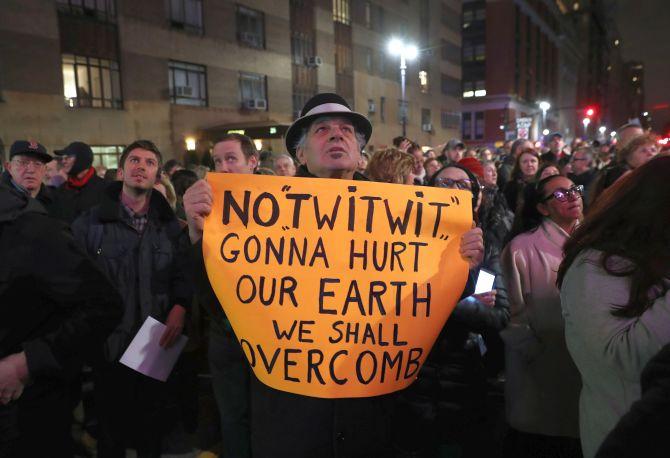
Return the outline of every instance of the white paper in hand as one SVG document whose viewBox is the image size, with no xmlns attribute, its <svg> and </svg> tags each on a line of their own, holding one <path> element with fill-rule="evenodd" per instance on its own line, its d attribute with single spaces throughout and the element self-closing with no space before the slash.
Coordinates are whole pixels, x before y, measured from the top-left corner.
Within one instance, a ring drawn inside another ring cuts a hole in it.
<svg viewBox="0 0 670 458">
<path fill-rule="evenodd" d="M 188 341 L 187 337 L 180 335 L 175 343 L 169 348 L 165 349 L 159 345 L 160 339 L 167 326 L 149 316 L 143 324 L 123 355 L 120 360 L 121 363 L 145 375 L 161 381 L 165 381 L 171 372 L 181 352 Z"/>
</svg>

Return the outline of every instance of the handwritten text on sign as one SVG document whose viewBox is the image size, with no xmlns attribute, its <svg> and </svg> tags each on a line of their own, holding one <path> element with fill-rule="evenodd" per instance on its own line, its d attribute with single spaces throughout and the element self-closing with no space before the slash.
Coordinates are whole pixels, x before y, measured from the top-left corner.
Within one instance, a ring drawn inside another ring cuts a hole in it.
<svg viewBox="0 0 670 458">
<path fill-rule="evenodd" d="M 213 213 L 206 219 L 203 246 L 209 280 L 258 379 L 272 388 L 304 395 L 328 398 L 373 396 L 392 392 L 410 385 L 464 288 L 468 266 L 459 254 L 460 236 L 471 227 L 471 195 L 463 191 L 357 181 L 209 173 L 207 179 L 214 191 Z"/>
</svg>

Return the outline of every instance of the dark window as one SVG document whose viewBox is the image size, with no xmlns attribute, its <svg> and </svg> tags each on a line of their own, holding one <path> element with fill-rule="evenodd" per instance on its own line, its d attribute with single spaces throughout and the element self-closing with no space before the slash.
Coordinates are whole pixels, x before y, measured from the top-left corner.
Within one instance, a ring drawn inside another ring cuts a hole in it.
<svg viewBox="0 0 670 458">
<path fill-rule="evenodd" d="M 405 119 L 406 123 L 409 123 L 409 103 L 407 100 L 403 101 L 402 100 L 398 100 L 398 121 L 401 125 L 403 121 L 403 117 Z"/>
<path fill-rule="evenodd" d="M 313 36 L 313 33 L 302 32 L 296 31 L 292 31 L 291 36 L 291 40 L 292 60 L 295 65 L 308 65 L 308 58 L 315 56 Z"/>
<path fill-rule="evenodd" d="M 264 13 L 239 5 L 237 7 L 237 38 L 240 43 L 255 48 L 262 49 L 265 47 L 264 24 Z"/>
<path fill-rule="evenodd" d="M 169 90 L 172 103 L 182 105 L 207 106 L 207 86 L 206 67 L 201 65 L 171 61 L 169 63 Z"/>
<path fill-rule="evenodd" d="M 380 105 L 379 110 L 380 116 L 380 120 L 382 123 L 385 122 L 385 106 L 386 98 L 382 96 L 381 98 L 380 96 Z"/>
<path fill-rule="evenodd" d="M 123 107 L 118 63 L 112 60 L 66 54 L 62 54 L 62 68 L 64 88 L 65 105 L 71 108 L 84 107 L 121 109 Z"/>
<path fill-rule="evenodd" d="M 455 112 L 441 111 L 441 124 L 442 128 L 447 129 L 459 128 L 461 125 L 461 113 Z"/>
<path fill-rule="evenodd" d="M 428 130 L 428 125 L 432 124 L 431 123 L 431 111 L 430 109 L 422 108 L 421 113 L 421 119 L 422 129 L 424 130 Z"/>
<path fill-rule="evenodd" d="M 240 84 L 240 95 L 243 108 L 259 110 L 267 110 L 266 81 L 266 76 L 264 75 L 252 73 L 240 72 L 239 80 Z"/>
<path fill-rule="evenodd" d="M 459 32 L 461 28 L 461 16 L 460 12 L 453 9 L 446 4 L 442 2 L 441 9 L 441 21 L 443 25 L 444 25 L 453 31 Z"/>
<path fill-rule="evenodd" d="M 442 40 L 441 47 L 441 53 L 442 59 L 450 62 L 456 65 L 460 65 L 461 59 L 461 48 L 454 44 L 445 40 Z"/>
<path fill-rule="evenodd" d="M 351 25 L 350 4 L 350 0 L 333 0 L 333 21 L 341 23 L 347 25 Z"/>
<path fill-rule="evenodd" d="M 372 49 L 368 48 L 365 48 L 364 51 L 365 64 L 366 70 L 368 74 L 372 74 L 373 70 L 373 56 Z"/>
<path fill-rule="evenodd" d="M 460 92 L 461 84 L 460 80 L 452 77 L 442 73 L 441 78 L 441 84 L 442 94 L 454 97 L 458 97 L 462 94 Z"/>
<path fill-rule="evenodd" d="M 472 113 L 468 112 L 463 114 L 462 123 L 462 136 L 463 140 L 472 140 Z"/>
<path fill-rule="evenodd" d="M 485 127 L 484 120 L 484 112 L 475 112 L 475 129 L 474 138 L 478 140 L 484 138 Z"/>
<path fill-rule="evenodd" d="M 59 11 L 75 15 L 87 16 L 103 22 L 116 22 L 116 17 L 115 0 L 57 0 L 57 5 Z"/>
<path fill-rule="evenodd" d="M 170 20 L 172 27 L 186 30 L 192 32 L 203 34 L 203 28 L 202 0 L 170 0 Z"/>
<path fill-rule="evenodd" d="M 314 96 L 315 94 L 311 92 L 307 92 L 294 89 L 292 97 L 293 107 L 293 118 L 294 120 L 300 117 L 300 113 L 302 109 L 310 98 Z"/>
</svg>

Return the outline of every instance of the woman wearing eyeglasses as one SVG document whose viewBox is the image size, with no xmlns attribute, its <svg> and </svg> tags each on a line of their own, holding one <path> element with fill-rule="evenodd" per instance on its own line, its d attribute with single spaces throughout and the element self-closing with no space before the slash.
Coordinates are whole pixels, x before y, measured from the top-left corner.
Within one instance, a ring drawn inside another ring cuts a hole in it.
<svg viewBox="0 0 670 458">
<path fill-rule="evenodd" d="M 585 457 L 593 457 L 599 445 L 621 417 L 641 395 L 640 377 L 644 366 L 662 347 L 670 342 L 670 210 L 670 157 L 660 157 L 647 162 L 620 180 L 604 193 L 591 209 L 583 224 L 565 246 L 565 258 L 557 274 L 565 320 L 567 346 L 582 376 L 583 384 L 580 400 L 580 418 L 581 436 Z M 654 444 L 668 455 L 667 437 L 662 437 L 663 443 Z M 656 417 L 651 416 L 646 420 L 651 427 L 659 425 Z M 665 432 L 670 431 L 670 425 L 665 423 Z M 641 451 L 636 456 L 648 456 Z M 630 456 L 623 454 L 607 456 Z M 667 389 L 663 391 L 667 400 Z"/>
<path fill-rule="evenodd" d="M 465 298 L 458 303 L 442 331 L 421 370 L 415 383 L 400 394 L 397 412 L 400 418 L 412 418 L 410 434 L 404 434 L 412 439 L 410 444 L 399 444 L 397 448 L 404 450 L 408 456 L 423 457 L 441 456 L 439 450 L 446 448 L 459 451 L 462 457 L 478 457 L 493 453 L 497 448 L 491 449 L 493 433 L 491 420 L 487 419 L 486 401 L 487 389 L 483 358 L 487 351 L 482 334 L 499 332 L 505 325 L 509 316 L 506 293 L 498 277 L 494 284 L 494 291 Z M 472 195 L 475 215 L 481 200 L 481 188 L 477 178 L 470 170 L 455 164 L 440 168 L 429 182 L 429 186 L 469 191 Z M 485 250 L 485 255 L 482 267 L 492 270 L 489 250 Z"/>
<path fill-rule="evenodd" d="M 556 273 L 561 262 L 563 245 L 581 220 L 583 208 L 582 197 L 583 188 L 565 177 L 557 175 L 547 177 L 527 189 L 523 208 L 516 218 L 512 231 L 512 239 L 502 253 L 502 263 L 510 301 L 511 319 L 501 335 L 506 346 L 506 390 L 505 394 L 506 416 L 510 429 L 505 445 L 504 456 L 517 458 L 543 456 L 580 457 L 578 418 L 578 401 L 581 384 L 579 374 L 566 348 L 559 292 L 556 286 Z"/>
</svg>

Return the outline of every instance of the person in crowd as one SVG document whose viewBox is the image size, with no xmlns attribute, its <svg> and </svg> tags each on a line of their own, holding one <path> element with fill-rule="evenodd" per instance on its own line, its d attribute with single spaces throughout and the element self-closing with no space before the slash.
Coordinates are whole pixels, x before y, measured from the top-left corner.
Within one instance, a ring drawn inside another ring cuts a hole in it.
<svg viewBox="0 0 670 458">
<path fill-rule="evenodd" d="M 105 175 L 107 171 L 107 167 L 103 165 L 99 165 L 95 167 L 96 173 L 97 176 L 104 179 Z"/>
<path fill-rule="evenodd" d="M 401 136 L 397 136 L 392 139 L 392 143 L 395 148 L 400 150 L 401 151 L 406 152 L 407 148 L 411 145 L 412 142 L 407 137 Z"/>
<path fill-rule="evenodd" d="M 61 186 L 67 179 L 67 174 L 63 170 L 61 162 L 58 158 L 54 158 L 54 159 L 46 163 L 46 170 L 45 175 L 43 180 L 44 184 L 52 188 L 57 188 Z"/>
<path fill-rule="evenodd" d="M 616 162 L 610 166 L 600 171 L 592 186 L 591 194 L 589 204 L 593 204 L 603 192 L 625 174 L 649 161 L 658 154 L 658 149 L 655 137 L 651 135 L 639 135 L 628 140 L 627 144 L 623 148 L 616 150 Z M 635 130 L 632 128 L 628 128 L 628 131 Z"/>
<path fill-rule="evenodd" d="M 571 158 L 572 172 L 567 176 L 576 184 L 584 186 L 584 192 L 585 202 L 590 202 L 589 198 L 590 194 L 591 186 L 596 176 L 597 172 L 594 167 L 594 158 L 595 152 L 592 147 L 586 146 L 582 146 L 573 151 Z"/>
<path fill-rule="evenodd" d="M 563 136 L 560 132 L 554 132 L 544 139 L 546 143 L 550 152 L 554 154 L 557 160 L 564 156 L 565 154 L 563 150 L 565 144 Z"/>
<path fill-rule="evenodd" d="M 208 359 L 212 380 L 212 385 L 220 416 L 220 426 L 223 445 L 221 456 L 225 458 L 231 457 L 242 458 L 251 456 L 250 407 L 250 371 L 244 354 L 236 339 L 231 326 L 209 284 L 202 262 L 200 251 L 197 255 L 195 280 L 200 304 L 205 310 L 210 319 L 208 353 Z M 222 136 L 214 146 L 212 152 L 216 173 L 233 173 L 251 175 L 258 172 L 259 153 L 250 137 L 234 133 Z M 209 189 L 209 185 L 201 179 L 190 185 L 185 189 L 183 201 L 188 220 L 189 202 L 193 205 L 194 199 L 202 199 L 202 188 Z M 193 214 L 188 228 L 193 242 L 201 239 L 202 227 L 198 227 L 197 238 L 194 234 Z"/>
<path fill-rule="evenodd" d="M 372 181 L 389 183 L 404 184 L 414 184 L 415 177 L 414 173 L 415 167 L 415 158 L 408 153 L 405 153 L 395 148 L 387 148 L 376 152 L 370 161 L 364 175 Z"/>
<path fill-rule="evenodd" d="M 165 172 L 161 171 L 159 175 L 159 178 L 154 185 L 154 189 L 160 192 L 167 201 L 173 211 L 176 211 L 176 205 L 177 201 L 175 189 L 168 176 Z"/>
<path fill-rule="evenodd" d="M 111 169 L 107 169 L 103 178 L 106 183 L 108 183 L 121 180 L 120 171 L 118 168 L 109 168 Z"/>
<path fill-rule="evenodd" d="M 184 169 L 183 165 L 177 160 L 175 159 L 170 159 L 165 163 L 163 167 L 163 171 L 166 173 L 169 178 L 172 178 L 173 174 L 178 171 Z"/>
<path fill-rule="evenodd" d="M 476 149 L 472 148 L 467 148 L 464 153 L 463 156 L 463 158 L 472 158 L 476 159 L 478 158 L 478 154 Z"/>
<path fill-rule="evenodd" d="M 516 213 L 519 206 L 523 204 L 521 197 L 523 196 L 523 191 L 527 184 L 535 184 L 535 178 L 539 165 L 539 155 L 534 149 L 530 148 L 520 152 L 516 160 L 515 166 L 512 172 L 512 178 L 503 189 L 504 194 L 510 209 Z"/>
<path fill-rule="evenodd" d="M 465 144 L 461 140 L 457 139 L 452 139 L 447 142 L 442 151 L 440 155 L 437 159 L 444 165 L 455 163 L 462 159 L 465 149 Z"/>
<path fill-rule="evenodd" d="M 197 175 L 199 179 L 204 179 L 206 175 L 210 170 L 210 169 L 203 165 L 202 165 L 193 164 L 188 166 L 188 170 L 192 171 L 193 172 Z"/>
<path fill-rule="evenodd" d="M 100 203 L 106 184 L 104 180 L 96 175 L 95 169 L 92 167 L 93 153 L 89 145 L 78 141 L 71 143 L 62 150 L 55 151 L 56 155 L 61 156 L 61 161 L 63 165 L 63 170 L 69 177 L 60 189 L 63 203 L 66 221 L 72 222 L 85 211 Z"/>
<path fill-rule="evenodd" d="M 662 347 L 670 342 L 670 257 L 667 250 L 670 237 L 670 157 L 661 157 L 648 162 L 621 179 L 597 200 L 584 221 L 565 246 L 565 257 L 557 274 L 565 323 L 565 335 L 569 351 L 580 372 L 583 384 L 580 400 L 580 424 L 582 444 L 585 458 L 593 458 L 597 449 L 622 416 L 641 395 L 640 377 L 643 367 Z"/>
<path fill-rule="evenodd" d="M 498 171 L 498 185 L 500 189 L 504 189 L 508 182 L 512 181 L 512 173 L 519 155 L 523 151 L 533 148 L 532 142 L 526 139 L 518 139 L 510 144 L 510 152 L 503 159 Z"/>
<path fill-rule="evenodd" d="M 65 221 L 67 212 L 63 207 L 63 200 L 57 191 L 43 184 L 46 171 L 46 164 L 52 162 L 52 158 L 43 145 L 33 141 L 20 140 L 13 143 L 10 149 L 10 160 L 7 164 L 7 168 L 0 177 L 0 181 L 19 192 L 38 200 L 51 216 Z"/>
<path fill-rule="evenodd" d="M 365 152 L 361 152 L 361 158 L 358 165 L 357 171 L 360 173 L 364 174 L 370 161 L 371 157 L 369 153 Z"/>
<path fill-rule="evenodd" d="M 670 344 L 666 344 L 645 366 L 640 377 L 641 398 L 633 403 L 630 409 L 610 432 L 600 446 L 596 454 L 596 458 L 622 458 L 642 456 L 646 458 L 665 458 L 667 454 L 667 448 L 658 445 L 664 443 L 667 437 L 667 426 L 670 422 Z"/>
<path fill-rule="evenodd" d="M 579 374 L 566 348 L 559 292 L 556 286 L 556 273 L 562 258 L 562 248 L 582 218 L 582 188 L 559 174 L 542 179 L 536 186 L 530 186 L 522 210 L 516 215 L 510 241 L 502 253 L 502 261 L 510 301 L 511 319 L 501 335 L 505 344 L 507 381 L 505 391 L 506 418 L 511 429 L 506 439 L 504 457 L 560 456 L 569 457 L 580 457 L 578 417 L 578 401 L 581 384 Z"/>
<path fill-rule="evenodd" d="M 183 205 L 183 198 L 184 194 L 188 188 L 198 181 L 198 176 L 193 171 L 184 169 L 176 171 L 172 176 L 171 181 L 174 188 L 177 201 L 175 213 L 180 220 L 186 221 L 186 217 Z"/>
<path fill-rule="evenodd" d="M 557 163 L 544 162 L 539 168 L 536 174 L 535 182 L 539 181 L 547 177 L 555 175 L 560 175 L 560 171 Z"/>
<path fill-rule="evenodd" d="M 51 457 L 73 457 L 71 433 L 72 417 L 72 403 L 70 383 L 77 375 L 82 363 L 91 356 L 117 324 L 121 316 L 121 298 L 105 276 L 76 244 L 65 224 L 49 217 L 39 202 L 13 187 L 0 182 L 0 280 L 0 400 L 0 456 L 16 458 Z"/>
<path fill-rule="evenodd" d="M 477 214 L 478 225 L 483 230 L 485 251 L 482 267 L 496 275 L 494 286 L 497 293 L 495 297 L 496 307 L 502 310 L 508 310 L 509 306 L 503 274 L 500 262 L 500 256 L 512 227 L 514 215 L 507 205 L 506 200 L 497 187 L 497 171 L 494 163 L 489 161 L 482 163 L 468 159 L 463 159 L 459 163 L 474 174 L 481 183 L 481 202 Z M 504 347 L 499 336 L 500 328 L 489 327 L 484 330 L 483 335 L 488 350 L 483 357 L 488 377 L 497 377 L 502 371 L 504 367 Z"/>
<path fill-rule="evenodd" d="M 618 127 L 616 137 L 617 140 L 615 149 L 618 151 L 622 149 L 634 138 L 645 134 L 644 130 L 638 122 L 630 122 Z"/>
<path fill-rule="evenodd" d="M 281 176 L 288 176 L 290 177 L 295 176 L 297 170 L 296 165 L 293 159 L 289 154 L 285 153 L 281 153 L 279 154 L 275 154 L 274 159 L 273 169 L 276 175 Z"/>
<path fill-rule="evenodd" d="M 263 438 L 252 442 L 254 458 L 289 456 L 297 458 L 310 457 L 383 457 L 391 455 L 390 415 L 395 395 L 378 396 L 372 398 L 326 399 L 301 396 L 266 387 L 252 375 L 251 382 L 251 429 L 253 437 Z M 296 176 L 309 177 L 366 180 L 366 177 L 356 171 L 360 158 L 360 152 L 371 136 L 372 126 L 367 118 L 350 110 L 346 100 L 335 94 L 321 93 L 310 99 L 303 108 L 300 116 L 288 129 L 285 139 L 287 150 L 301 162 Z M 186 192 L 184 199 L 189 225 L 189 233 L 200 268 L 200 282 L 202 293 L 221 310 L 207 280 L 200 242 L 205 218 L 211 212 L 212 192 L 207 182 L 199 181 Z M 473 229 L 464 235 L 461 242 L 461 255 L 473 267 L 481 261 L 483 246 L 480 229 Z M 328 153 L 336 145 L 338 154 Z"/>
<path fill-rule="evenodd" d="M 440 163 L 437 159 L 433 158 L 427 158 L 425 161 L 423 166 L 426 173 L 424 182 L 425 180 L 426 184 L 430 179 L 441 167 Z"/>
<path fill-rule="evenodd" d="M 486 376 L 483 364 L 486 345 L 482 335 L 490 331 L 495 333 L 504 327 L 509 315 L 504 290 L 499 298 L 495 290 L 476 295 L 465 294 L 456 306 L 419 373 L 417 382 L 399 394 L 397 409 L 394 419 L 395 431 L 393 435 L 396 448 L 403 451 L 403 456 L 439 456 L 439 448 L 450 447 L 465 457 L 480 456 L 486 441 L 482 440 L 490 431 L 485 420 Z M 427 185 L 437 187 L 466 190 L 472 194 L 473 215 L 476 220 L 481 199 L 481 191 L 477 177 L 467 168 L 460 164 L 446 165 L 436 173 Z M 460 161 L 476 168 L 478 161 L 473 158 L 465 158 Z M 482 266 L 490 270 L 485 257 Z"/>
<path fill-rule="evenodd" d="M 427 150 L 424 153 L 425 158 L 430 159 L 436 159 L 437 157 L 436 153 L 434 149 L 431 148 Z"/>
<path fill-rule="evenodd" d="M 612 156 L 613 146 L 609 143 L 603 143 L 598 150 L 598 153 L 596 169 L 601 170 L 607 167 L 611 164 L 612 160 Z"/>
<path fill-rule="evenodd" d="M 426 171 L 423 166 L 425 160 L 423 152 L 421 146 L 416 143 L 412 143 L 412 145 L 407 149 L 407 153 L 413 156 L 414 160 L 414 164 L 412 172 L 414 184 L 420 185 L 424 184 L 426 177 Z"/>
<path fill-rule="evenodd" d="M 570 155 L 566 155 L 564 156 L 558 160 L 558 167 L 561 175 L 567 177 L 572 173 L 572 164 Z M 575 149 L 578 149 L 582 146 L 580 146 Z"/>
<path fill-rule="evenodd" d="M 477 149 L 477 154 L 476 158 L 478 158 L 482 163 L 486 161 L 492 161 L 494 160 L 494 156 L 492 150 L 488 147 L 481 147 Z"/>
<path fill-rule="evenodd" d="M 113 282 L 122 296 L 124 308 L 123 318 L 105 343 L 104 350 L 94 365 L 96 410 L 99 418 L 98 457 L 124 457 L 126 448 L 136 447 L 139 456 L 160 457 L 164 423 L 163 419 L 167 390 L 165 384 L 137 372 L 120 363 L 120 358 L 143 323 L 150 316 L 166 324 L 166 328 L 159 338 L 159 345 L 167 349 L 176 342 L 183 330 L 186 311 L 192 293 L 186 278 L 185 234 L 168 203 L 160 193 L 152 191 L 160 175 L 162 155 L 155 145 L 147 140 L 138 140 L 127 146 L 120 157 L 119 165 L 122 170 L 122 182 L 111 183 L 105 190 L 100 204 L 78 218 L 71 226 L 75 237 Z"/>
</svg>

